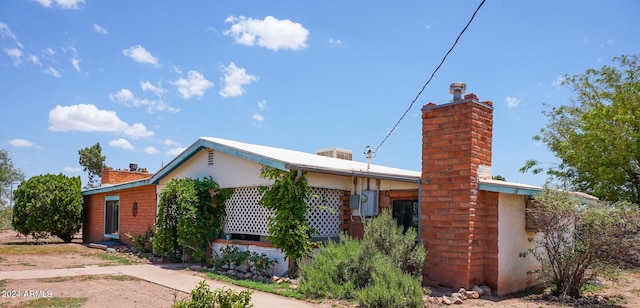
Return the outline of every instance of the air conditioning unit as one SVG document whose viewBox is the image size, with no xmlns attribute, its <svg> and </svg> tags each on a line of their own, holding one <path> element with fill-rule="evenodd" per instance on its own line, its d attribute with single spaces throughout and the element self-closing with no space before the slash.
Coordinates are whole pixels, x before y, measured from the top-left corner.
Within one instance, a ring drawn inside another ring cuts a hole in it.
<svg viewBox="0 0 640 308">
<path fill-rule="evenodd" d="M 352 160 L 352 155 L 353 157 L 352 151 L 338 148 L 333 147 L 335 148 L 322 149 L 317 151 L 317 155 L 335 158 L 346 160 Z"/>
</svg>

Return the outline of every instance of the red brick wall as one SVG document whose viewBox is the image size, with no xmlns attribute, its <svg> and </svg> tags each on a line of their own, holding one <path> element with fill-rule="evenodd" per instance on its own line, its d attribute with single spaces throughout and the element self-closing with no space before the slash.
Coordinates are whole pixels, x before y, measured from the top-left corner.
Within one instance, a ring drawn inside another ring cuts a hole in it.
<svg viewBox="0 0 640 308">
<path fill-rule="evenodd" d="M 147 172 L 136 172 L 128 171 L 128 169 L 120 170 L 114 170 L 111 168 L 106 168 L 101 171 L 101 184 L 117 184 L 137 180 L 148 178 L 152 176 L 152 174 Z"/>
<path fill-rule="evenodd" d="M 84 214 L 85 218 L 84 222 L 83 237 L 83 242 L 97 242 L 107 240 L 104 236 L 104 209 L 106 196 L 120 196 L 120 241 L 126 243 L 130 243 L 124 233 L 129 233 L 133 235 L 138 235 L 144 233 L 150 226 L 153 230 L 155 225 L 157 199 L 155 185 L 144 186 L 121 190 L 116 192 L 110 192 L 84 196 Z M 135 217 L 133 210 L 134 201 L 137 203 L 137 211 Z"/>
<path fill-rule="evenodd" d="M 485 280 L 484 273 L 486 266 L 487 251 L 482 245 L 487 237 L 484 233 L 487 228 L 483 217 L 487 211 L 486 207 L 493 206 L 478 199 L 478 167 L 482 165 L 491 166 L 492 125 L 493 121 L 491 102 L 479 103 L 475 94 L 467 94 L 462 101 L 440 106 L 430 103 L 423 107 L 423 121 L 421 226 L 420 235 L 428 250 L 424 270 L 425 282 L 430 283 L 436 282 L 447 286 L 468 288 Z"/>
<path fill-rule="evenodd" d="M 477 219 L 480 227 L 476 232 L 477 245 L 473 247 L 473 250 L 479 250 L 478 253 L 484 254 L 484 272 L 483 270 L 484 283 L 492 288 L 496 292 L 498 292 L 498 213 L 499 193 L 495 192 L 479 191 L 478 196 L 478 202 L 481 206 L 477 209 Z"/>
</svg>

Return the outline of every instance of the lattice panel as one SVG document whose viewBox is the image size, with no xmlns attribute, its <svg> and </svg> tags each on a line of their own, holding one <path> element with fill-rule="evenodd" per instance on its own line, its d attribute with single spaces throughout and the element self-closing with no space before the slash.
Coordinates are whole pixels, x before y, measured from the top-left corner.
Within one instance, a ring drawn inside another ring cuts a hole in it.
<svg viewBox="0 0 640 308">
<path fill-rule="evenodd" d="M 268 235 L 267 219 L 272 213 L 257 202 L 262 198 L 257 187 L 242 187 L 240 188 L 235 188 L 233 194 L 226 202 L 226 213 L 227 215 L 224 228 L 225 233 L 260 235 L 264 236 Z"/>
<path fill-rule="evenodd" d="M 307 219 L 310 226 L 318 232 L 313 236 L 328 237 L 339 236 L 339 214 L 338 210 L 341 203 L 340 198 L 342 192 L 338 190 L 311 187 L 312 198 L 309 201 L 309 207 L 307 215 Z"/>
<path fill-rule="evenodd" d="M 240 188 L 235 188 L 232 195 L 226 202 L 226 213 L 227 215 L 224 227 L 224 233 L 244 234 L 259 235 L 264 236 L 268 235 L 267 219 L 273 213 L 257 203 L 261 197 L 257 187 L 242 187 Z M 328 237 L 339 236 L 339 214 L 338 209 L 341 203 L 340 198 L 342 191 L 336 190 L 310 187 L 312 196 L 309 202 L 309 210 L 307 214 L 307 219 L 311 227 L 318 232 L 313 236 Z"/>
</svg>

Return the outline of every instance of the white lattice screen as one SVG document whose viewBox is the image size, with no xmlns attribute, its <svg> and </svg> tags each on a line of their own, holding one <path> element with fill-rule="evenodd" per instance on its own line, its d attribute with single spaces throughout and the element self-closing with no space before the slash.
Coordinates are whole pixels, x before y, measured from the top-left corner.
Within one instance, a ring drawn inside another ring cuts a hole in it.
<svg viewBox="0 0 640 308">
<path fill-rule="evenodd" d="M 226 206 L 226 219 L 224 229 L 225 233 L 245 234 L 256 235 L 268 235 L 267 219 L 272 213 L 257 202 L 262 198 L 257 187 L 242 187 L 240 188 L 235 188 L 231 197 L 225 202 Z"/>
<path fill-rule="evenodd" d="M 338 236 L 339 232 L 339 210 L 341 191 L 335 190 L 311 187 L 311 192 L 313 197 L 309 200 L 307 218 L 311 227 L 315 229 L 317 233 L 313 236 L 328 237 Z"/>
<path fill-rule="evenodd" d="M 267 219 L 272 213 L 258 203 L 261 197 L 257 187 L 242 187 L 240 188 L 235 188 L 232 195 L 226 202 L 226 209 L 227 215 L 224 228 L 224 233 L 259 235 L 264 236 L 268 235 Z M 339 235 L 339 210 L 341 191 L 335 190 L 311 187 L 312 198 L 309 202 L 309 211 L 307 215 L 310 226 L 318 232 L 313 236 L 330 237 Z"/>
</svg>

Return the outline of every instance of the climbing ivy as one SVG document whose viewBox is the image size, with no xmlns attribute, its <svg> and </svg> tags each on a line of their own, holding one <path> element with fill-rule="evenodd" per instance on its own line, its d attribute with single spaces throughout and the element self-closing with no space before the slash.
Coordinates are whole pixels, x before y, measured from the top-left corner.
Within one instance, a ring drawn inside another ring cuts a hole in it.
<svg viewBox="0 0 640 308">
<path fill-rule="evenodd" d="M 224 202 L 232 195 L 233 189 L 222 189 L 211 177 L 200 180 L 184 178 L 180 179 L 172 179 L 161 192 L 156 225 L 156 235 L 153 241 L 154 252 L 158 254 L 169 258 L 175 261 L 182 258 L 183 253 L 191 255 L 195 260 L 204 262 L 206 258 L 206 251 L 211 242 L 219 236 L 225 214 L 225 207 Z"/>
<path fill-rule="evenodd" d="M 262 186 L 258 189 L 263 195 L 259 203 L 274 213 L 269 217 L 268 222 L 269 234 L 268 239 L 272 245 L 282 249 L 290 265 L 290 275 L 295 276 L 298 268 L 298 261 L 307 256 L 312 249 L 311 235 L 315 232 L 309 225 L 306 218 L 307 208 L 307 202 L 310 197 L 310 190 L 304 173 L 292 171 L 288 172 L 265 166 L 260 171 L 260 177 L 275 181 L 272 186 Z"/>
</svg>

